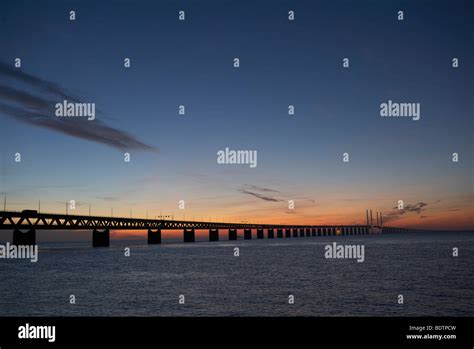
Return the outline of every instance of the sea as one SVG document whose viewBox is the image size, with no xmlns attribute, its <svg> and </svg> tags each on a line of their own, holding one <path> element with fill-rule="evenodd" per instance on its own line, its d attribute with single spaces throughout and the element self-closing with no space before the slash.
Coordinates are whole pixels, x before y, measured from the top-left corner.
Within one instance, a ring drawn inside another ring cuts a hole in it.
<svg viewBox="0 0 474 349">
<path fill-rule="evenodd" d="M 420 232 L 416 233 L 355 236 L 283 238 L 209 242 L 203 240 L 192 243 L 164 239 L 161 245 L 148 245 L 145 240 L 113 239 L 109 248 L 92 248 L 90 241 L 72 242 L 45 242 L 39 244 L 38 262 L 34 263 L 24 259 L 0 259 L 0 316 L 267 316 L 384 316 L 474 316 L 474 232 Z M 334 242 L 338 245 L 364 246 L 364 261 L 360 262 L 352 258 L 326 258 L 328 249 Z"/>
</svg>

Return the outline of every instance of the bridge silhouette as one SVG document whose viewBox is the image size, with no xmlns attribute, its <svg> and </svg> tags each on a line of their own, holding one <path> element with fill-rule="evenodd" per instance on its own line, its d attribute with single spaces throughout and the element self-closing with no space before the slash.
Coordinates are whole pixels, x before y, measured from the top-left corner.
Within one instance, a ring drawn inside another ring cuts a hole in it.
<svg viewBox="0 0 474 349">
<path fill-rule="evenodd" d="M 256 230 L 256 239 L 265 239 L 265 229 L 267 239 L 277 238 L 330 236 L 349 235 L 361 235 L 385 233 L 398 233 L 418 230 L 405 228 L 383 227 L 382 214 L 377 214 L 376 225 L 372 218 L 372 211 L 366 211 L 367 224 L 363 225 L 302 225 L 243 223 L 208 222 L 177 220 L 113 217 L 42 213 L 32 210 L 25 210 L 21 211 L 0 211 L 0 230 L 13 230 L 13 245 L 34 245 L 36 241 L 36 230 L 92 230 L 92 246 L 97 247 L 107 247 L 110 243 L 110 230 L 148 230 L 148 244 L 161 244 L 161 230 L 183 230 L 183 242 L 195 242 L 195 230 L 209 230 L 209 241 L 219 241 L 219 230 L 228 230 L 228 240 L 238 240 L 237 229 L 244 229 L 244 240 L 252 240 L 252 230 Z"/>
</svg>

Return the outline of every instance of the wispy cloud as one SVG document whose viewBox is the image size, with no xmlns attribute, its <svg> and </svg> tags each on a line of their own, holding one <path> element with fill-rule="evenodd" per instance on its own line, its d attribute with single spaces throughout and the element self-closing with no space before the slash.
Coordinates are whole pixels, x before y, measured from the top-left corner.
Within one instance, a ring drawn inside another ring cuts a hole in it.
<svg viewBox="0 0 474 349">
<path fill-rule="evenodd" d="M 407 212 L 413 212 L 417 214 L 420 214 L 425 208 L 428 204 L 428 203 L 423 202 L 419 202 L 415 204 L 406 204 L 403 209 L 399 210 L 401 215 L 406 213 Z M 399 209 L 396 207 L 394 207 L 394 209 Z"/>
<path fill-rule="evenodd" d="M 257 186 L 253 185 L 245 184 L 243 188 L 238 189 L 238 191 L 245 194 L 250 195 L 262 200 L 270 202 L 279 202 L 283 200 L 279 199 L 278 199 L 266 193 L 278 193 L 279 191 L 272 189 Z"/>
<path fill-rule="evenodd" d="M 395 220 L 399 219 L 403 216 L 408 213 L 412 213 L 419 214 L 424 211 L 425 211 L 427 206 L 428 206 L 428 203 L 424 202 L 419 202 L 415 204 L 406 204 L 403 209 L 398 209 L 398 207 L 393 207 L 393 210 L 390 212 L 384 213 L 384 222 L 394 221 Z M 439 200 L 435 202 L 432 204 L 436 204 L 441 201 Z M 426 218 L 426 216 L 421 216 L 421 218 Z"/>
<path fill-rule="evenodd" d="M 245 194 L 251 195 L 255 197 L 266 201 L 277 202 L 282 201 L 280 200 L 270 196 L 266 196 L 261 194 L 249 191 L 244 189 L 240 189 L 239 191 Z"/>
<path fill-rule="evenodd" d="M 273 189 L 267 188 L 254 185 L 246 184 L 245 183 L 244 188 L 251 190 L 253 190 L 263 192 L 272 192 L 277 193 L 280 191 Z"/>
<path fill-rule="evenodd" d="M 89 121 L 85 118 L 61 118 L 54 116 L 54 105 L 65 100 L 76 103 L 84 103 L 79 98 L 57 84 L 23 72 L 0 62 L 0 76 L 2 80 L 0 87 L 0 113 L 1 113 L 21 122 L 48 129 L 74 137 L 107 145 L 122 150 L 135 150 L 155 152 L 159 152 L 158 148 L 144 143 L 128 133 L 112 127 L 97 119 Z M 12 88 L 13 83 L 24 85 L 22 89 Z M 12 84 L 4 85 L 5 78 L 11 80 Z"/>
</svg>

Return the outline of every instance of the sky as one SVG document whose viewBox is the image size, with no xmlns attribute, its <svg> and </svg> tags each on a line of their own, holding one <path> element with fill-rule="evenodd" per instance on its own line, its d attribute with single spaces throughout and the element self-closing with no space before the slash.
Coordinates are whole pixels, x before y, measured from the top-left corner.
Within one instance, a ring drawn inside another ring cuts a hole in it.
<svg viewBox="0 0 474 349">
<path fill-rule="evenodd" d="M 462 1 L 135 1 L 6 1 L 0 2 L 0 193 L 6 196 L 6 210 L 37 209 L 41 200 L 41 211 L 63 213 L 69 200 L 77 202 L 71 213 L 101 215 L 148 217 L 168 215 L 176 219 L 273 223 L 278 224 L 365 224 L 365 209 L 383 212 L 386 225 L 435 229 L 474 229 L 473 186 L 473 37 L 472 5 Z M 64 100 L 96 104 L 96 120 L 56 117 L 54 106 Z M 380 117 L 380 104 L 389 101 L 420 104 L 421 119 Z M 257 150 L 258 166 L 217 163 L 218 150 Z M 186 115 L 178 115 L 178 105 L 185 105 Z M 178 11 L 185 10 L 185 21 L 178 20 Z M 131 68 L 124 68 L 124 58 L 131 58 Z M 295 11 L 295 21 L 288 21 L 289 10 Z M 77 12 L 75 21 L 68 19 L 70 10 Z M 458 58 L 460 67 L 452 68 L 452 58 Z M 288 115 L 289 104 L 295 106 L 295 115 Z M 404 21 L 397 20 L 399 9 L 404 11 Z M 452 153 L 459 153 L 459 162 L 452 162 Z M 349 68 L 343 68 L 343 58 L 349 58 Z M 130 162 L 123 161 L 125 152 L 130 153 Z M 21 58 L 21 67 L 15 67 L 15 58 Z M 15 153 L 21 153 L 21 162 L 15 162 Z M 349 153 L 349 162 L 343 162 L 343 153 Z M 233 67 L 237 56 L 241 67 Z M 401 199 L 405 209 L 396 207 Z M 184 209 L 179 208 L 179 201 L 184 200 Z"/>
</svg>

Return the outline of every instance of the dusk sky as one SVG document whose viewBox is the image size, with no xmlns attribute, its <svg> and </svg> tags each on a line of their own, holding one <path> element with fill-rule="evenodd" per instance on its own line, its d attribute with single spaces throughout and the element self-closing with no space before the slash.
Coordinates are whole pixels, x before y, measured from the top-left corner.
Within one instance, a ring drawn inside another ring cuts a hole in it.
<svg viewBox="0 0 474 349">
<path fill-rule="evenodd" d="M 165 214 L 187 219 L 299 224 L 364 224 L 366 207 L 385 212 L 387 225 L 439 229 L 473 229 L 473 67 L 474 58 L 472 6 L 460 0 L 442 4 L 435 1 L 328 1 L 317 5 L 310 1 L 273 1 L 244 4 L 237 1 L 169 1 L 116 1 L 111 4 L 94 1 L 1 1 L 0 11 L 0 193 L 7 195 L 7 210 L 36 209 L 41 199 L 41 211 L 63 213 L 67 200 L 76 200 L 76 209 L 70 213 L 87 214 L 91 204 L 92 214 L 122 216 L 144 217 Z M 62 119 L 54 116 L 55 103 L 75 99 L 96 105 L 96 119 Z M 420 103 L 421 119 L 380 117 L 380 104 L 388 101 Z M 217 164 L 217 151 L 227 148 L 258 151 L 258 166 Z M 186 21 L 178 21 L 178 11 L 185 10 Z M 76 21 L 69 21 L 69 10 L 76 10 Z M 178 105 L 185 105 L 186 115 L 178 115 Z M 396 209 L 398 200 L 404 200 L 405 210 Z M 397 20 L 397 11 L 404 10 L 404 21 Z M 124 58 L 131 58 L 131 68 L 124 68 Z M 295 21 L 288 21 L 289 10 L 295 11 Z M 452 68 L 452 58 L 459 58 L 459 67 Z M 131 153 L 131 162 L 124 162 L 124 152 Z M 185 210 L 178 209 L 178 200 L 185 200 Z M 295 115 L 288 115 L 289 104 L 295 106 Z M 452 162 L 452 153 L 459 153 L 459 162 Z M 350 59 L 349 69 L 342 66 L 345 57 Z M 14 67 L 15 58 L 21 58 L 21 68 Z M 294 200 L 295 210 L 288 209 L 288 200 Z M 240 68 L 233 67 L 235 57 L 240 58 Z M 349 153 L 349 163 L 342 162 L 344 152 Z M 15 153 L 21 153 L 21 162 L 15 162 Z"/>
</svg>

